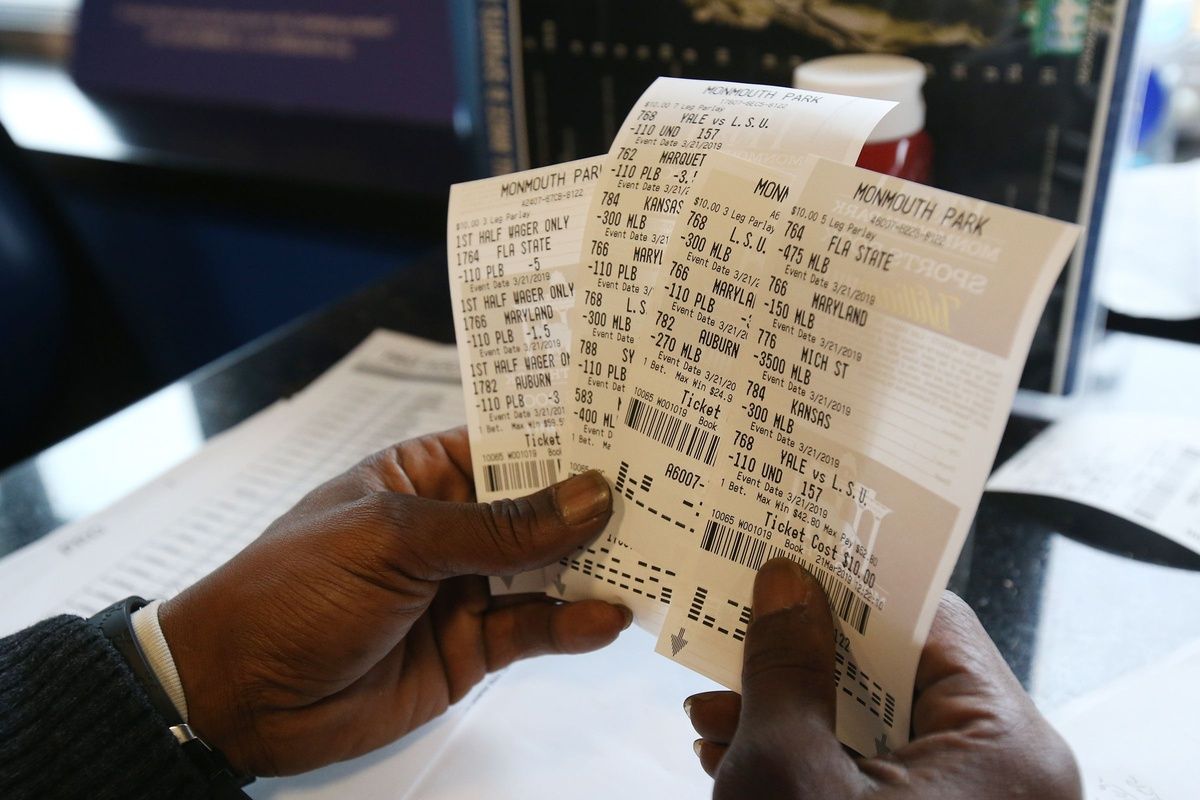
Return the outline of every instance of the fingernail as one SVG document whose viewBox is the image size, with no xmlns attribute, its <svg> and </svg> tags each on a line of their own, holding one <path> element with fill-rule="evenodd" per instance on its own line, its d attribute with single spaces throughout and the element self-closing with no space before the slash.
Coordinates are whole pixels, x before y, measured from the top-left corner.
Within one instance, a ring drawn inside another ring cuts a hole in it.
<svg viewBox="0 0 1200 800">
<path fill-rule="evenodd" d="M 634 615 L 632 610 L 624 605 L 614 604 L 617 609 L 621 612 L 624 619 L 622 630 L 627 630 L 632 624 L 634 620 Z"/>
<path fill-rule="evenodd" d="M 691 712 L 693 701 L 693 697 L 687 697 L 683 702 L 683 710 L 690 720 L 691 717 Z"/>
<path fill-rule="evenodd" d="M 591 470 L 562 481 L 554 487 L 554 499 L 561 518 L 568 525 L 582 524 L 610 511 L 611 507 L 611 494 L 609 486 L 602 473 L 596 470 Z"/>
<path fill-rule="evenodd" d="M 761 567 L 755 580 L 753 592 L 753 612 L 757 616 L 809 604 L 816 582 L 801 566 L 786 558 L 777 558 L 769 561 Z"/>
<path fill-rule="evenodd" d="M 693 749 L 696 756 L 700 756 L 702 746 L 704 739 L 696 739 L 693 744 Z"/>
</svg>

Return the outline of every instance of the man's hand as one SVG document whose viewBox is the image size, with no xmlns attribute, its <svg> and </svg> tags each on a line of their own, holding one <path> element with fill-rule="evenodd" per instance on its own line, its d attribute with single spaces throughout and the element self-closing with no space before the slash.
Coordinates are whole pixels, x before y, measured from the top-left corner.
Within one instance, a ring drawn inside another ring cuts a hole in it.
<svg viewBox="0 0 1200 800">
<path fill-rule="evenodd" d="M 966 603 L 946 592 L 934 622 L 916 674 L 912 741 L 888 756 L 856 759 L 835 739 L 834 630 L 825 595 L 817 581 L 795 563 L 778 558 L 762 566 L 754 586 L 753 620 L 745 642 L 742 697 L 732 692 L 710 692 L 691 697 L 685 705 L 699 735 L 697 750 L 703 768 L 715 778 L 714 798 L 791 798 L 843 800 L 897 800 L 1035 798 L 1039 800 L 1078 800 L 1082 795 L 1077 768 L 1067 746 L 1034 707 Z"/>
<path fill-rule="evenodd" d="M 484 575 L 508 575 L 552 563 L 599 533 L 611 513 L 611 494 L 599 473 L 585 473 L 523 499 L 475 504 L 470 455 L 465 428 L 413 440 L 377 454 L 310 493 L 234 559 L 162 607 L 160 620 L 184 685 L 192 728 L 222 750 L 239 771 L 261 775 L 291 774 L 366 753 L 435 718 L 490 672 L 528 655 L 585 652 L 609 644 L 632 618 L 628 609 L 597 601 L 560 604 L 542 597 L 490 598 Z"/>
</svg>

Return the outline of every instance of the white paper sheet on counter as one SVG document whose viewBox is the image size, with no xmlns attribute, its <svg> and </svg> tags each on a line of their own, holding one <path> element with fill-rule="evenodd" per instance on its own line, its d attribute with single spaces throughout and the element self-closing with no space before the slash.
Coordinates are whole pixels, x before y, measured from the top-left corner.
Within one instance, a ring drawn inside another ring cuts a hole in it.
<svg viewBox="0 0 1200 800">
<path fill-rule="evenodd" d="M 1194 762 L 1183 754 L 1200 752 L 1200 730 L 1194 721 L 1200 708 L 1200 641 L 1178 650 L 1175 654 L 1066 705 L 1048 718 L 1069 743 L 1081 766 L 1086 800 L 1195 800 L 1198 783 Z"/>
<path fill-rule="evenodd" d="M 1200 554 L 1200 420 L 1193 417 L 1089 411 L 1065 418 L 1045 430 L 996 471 L 986 484 L 989 491 L 1038 495 L 1074 501 L 1130 520 Z"/>
</svg>

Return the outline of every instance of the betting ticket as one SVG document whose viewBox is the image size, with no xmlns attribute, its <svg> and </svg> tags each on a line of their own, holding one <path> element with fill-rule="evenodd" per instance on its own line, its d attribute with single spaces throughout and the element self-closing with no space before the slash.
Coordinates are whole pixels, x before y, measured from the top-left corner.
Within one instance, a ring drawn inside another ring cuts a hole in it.
<svg viewBox="0 0 1200 800">
<path fill-rule="evenodd" d="M 892 102 L 749 84 L 659 78 L 641 97 L 617 132 L 589 210 L 584 234 L 578 300 L 570 322 L 577 335 L 576 355 L 568 371 L 571 390 L 580 390 L 586 398 L 566 423 L 566 454 L 572 474 L 596 467 L 611 473 L 615 465 L 611 452 L 616 420 L 628 400 L 627 375 L 639 342 L 640 326 L 663 263 L 663 255 L 672 230 L 686 204 L 691 185 L 708 159 L 720 151 L 784 169 L 794 169 L 811 153 L 850 163 L 856 161 L 864 142 L 879 120 L 894 106 Z"/>
<path fill-rule="evenodd" d="M 1072 226 L 812 157 L 795 176 L 718 153 L 703 168 L 663 256 L 664 272 L 647 316 L 649 327 L 628 376 L 630 395 L 612 441 L 619 462 L 613 488 L 623 509 L 619 537 L 641 553 L 671 565 L 679 575 L 658 651 L 736 690 L 755 570 L 769 557 L 786 556 L 803 564 L 823 583 L 838 621 L 839 737 L 860 752 L 871 754 L 907 740 L 911 689 L 920 648 L 974 512 L 1004 425 L 1038 315 L 1078 233 Z"/>
<path fill-rule="evenodd" d="M 789 171 L 802 163 L 809 152 L 852 163 L 875 124 L 895 105 L 887 101 L 821 94 L 778 87 L 660 78 L 646 91 L 628 115 L 611 148 L 588 211 L 571 325 L 576 337 L 567 374 L 573 408 L 565 422 L 564 454 L 569 473 L 597 467 L 613 481 L 621 481 L 612 441 L 620 415 L 628 410 L 627 374 L 634 362 L 670 233 L 686 204 L 690 187 L 708 159 L 718 152 L 730 152 Z M 557 574 L 550 570 L 549 594 L 563 598 L 598 597 L 631 605 L 640 625 L 656 632 L 673 597 L 679 572 L 670 564 L 646 556 L 619 536 L 619 504 L 607 536 L 565 562 Z"/>
<path fill-rule="evenodd" d="M 562 428 L 566 406 L 576 407 L 581 399 L 566 387 L 566 367 L 571 358 L 572 331 L 566 316 L 572 304 L 584 218 L 604 160 L 599 157 L 456 185 L 451 188 L 447 232 L 449 273 L 478 500 L 485 501 L 536 491 L 564 477 L 562 466 Z M 651 561 L 607 538 L 579 550 L 552 571 L 540 570 L 489 580 L 493 595 L 544 591 L 559 598 L 601 597 L 629 606 L 641 626 L 657 633 L 671 600 L 676 571 Z"/>
<path fill-rule="evenodd" d="M 566 373 L 572 338 L 566 315 L 572 306 L 584 219 L 602 168 L 601 156 L 553 166 L 451 186 L 447 228 L 449 277 L 467 413 L 477 498 L 482 502 L 524 494 L 557 482 L 562 472 L 562 426 L 567 398 Z M 496 593 L 542 591 L 546 578 L 540 570 L 509 578 L 491 580 Z"/>
<path fill-rule="evenodd" d="M 637 104 L 608 156 L 454 187 L 448 226 L 450 270 L 478 492 L 482 500 L 538 489 L 582 468 L 602 468 L 614 484 L 614 517 L 605 535 L 555 568 L 531 573 L 493 591 L 545 591 L 560 598 L 598 597 L 630 605 L 641 625 L 659 633 L 658 652 L 737 689 L 755 571 L 768 557 L 785 556 L 802 563 L 824 584 L 838 625 L 838 733 L 843 742 L 868 755 L 900 745 L 908 736 L 912 683 L 919 652 L 980 496 L 1041 308 L 1078 234 L 1075 227 L 802 154 L 826 149 L 849 161 L 887 104 L 734 84 L 659 80 Z"/>
</svg>

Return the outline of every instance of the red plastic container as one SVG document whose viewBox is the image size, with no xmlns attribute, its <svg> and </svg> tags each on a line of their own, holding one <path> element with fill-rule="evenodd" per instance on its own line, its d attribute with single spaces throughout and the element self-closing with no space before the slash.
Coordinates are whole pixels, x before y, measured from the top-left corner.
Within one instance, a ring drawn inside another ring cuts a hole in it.
<svg viewBox="0 0 1200 800">
<path fill-rule="evenodd" d="M 857 161 L 858 166 L 881 173 L 895 176 L 925 184 L 930 182 L 932 174 L 933 145 L 929 134 L 923 129 L 912 135 L 890 140 L 877 142 L 868 142 L 863 148 Z"/>
<path fill-rule="evenodd" d="M 925 109 L 922 88 L 926 73 L 923 63 L 907 57 L 881 54 L 852 54 L 827 57 L 804 63 L 796 68 L 793 82 L 795 87 L 814 91 L 897 101 L 897 106 L 883 118 L 869 137 L 857 162 L 860 167 L 922 183 L 929 183 L 932 177 L 933 142 L 924 129 Z"/>
</svg>

